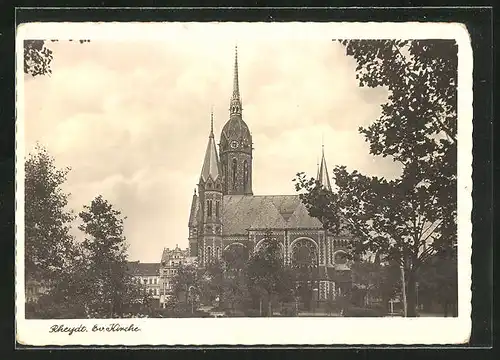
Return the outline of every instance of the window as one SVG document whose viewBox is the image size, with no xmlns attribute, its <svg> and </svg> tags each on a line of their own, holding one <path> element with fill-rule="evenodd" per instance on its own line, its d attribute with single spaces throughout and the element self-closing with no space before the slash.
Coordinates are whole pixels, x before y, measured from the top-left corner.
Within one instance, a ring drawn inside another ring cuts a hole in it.
<svg viewBox="0 0 500 360">
<path fill-rule="evenodd" d="M 245 159 L 244 164 L 243 174 L 244 182 L 244 189 L 247 189 L 248 183 L 248 163 Z"/>
<path fill-rule="evenodd" d="M 236 187 L 237 171 L 237 163 L 236 159 L 233 158 L 232 163 L 232 184 L 233 190 L 235 190 L 237 186 Z"/>
<path fill-rule="evenodd" d="M 212 260 L 212 251 L 211 247 L 207 247 L 207 263 L 210 263 Z"/>
<path fill-rule="evenodd" d="M 218 201 L 216 201 L 216 218 L 218 219 L 220 215 L 220 202 Z"/>
<path fill-rule="evenodd" d="M 156 286 L 157 282 L 157 278 L 154 279 L 154 283 Z"/>
<path fill-rule="evenodd" d="M 220 252 L 220 247 L 217 247 L 216 250 L 216 254 L 217 258 L 220 258 L 221 253 Z"/>
<path fill-rule="evenodd" d="M 149 284 L 153 284 L 153 279 L 151 278 L 149 278 Z"/>
<path fill-rule="evenodd" d="M 207 215 L 208 217 L 212 217 L 212 200 L 207 200 Z"/>
</svg>

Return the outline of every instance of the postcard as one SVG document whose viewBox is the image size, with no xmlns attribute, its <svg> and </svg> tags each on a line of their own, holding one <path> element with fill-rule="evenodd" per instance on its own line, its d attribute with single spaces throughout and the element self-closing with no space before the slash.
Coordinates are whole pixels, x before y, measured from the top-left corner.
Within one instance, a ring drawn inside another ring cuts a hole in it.
<svg viewBox="0 0 500 360">
<path fill-rule="evenodd" d="M 456 23 L 242 23 L 25 23 L 17 28 L 16 148 L 16 340 L 21 344 L 39 346 L 64 345 L 212 345 L 461 344 L 467 342 L 471 333 L 472 51 L 466 27 Z"/>
</svg>

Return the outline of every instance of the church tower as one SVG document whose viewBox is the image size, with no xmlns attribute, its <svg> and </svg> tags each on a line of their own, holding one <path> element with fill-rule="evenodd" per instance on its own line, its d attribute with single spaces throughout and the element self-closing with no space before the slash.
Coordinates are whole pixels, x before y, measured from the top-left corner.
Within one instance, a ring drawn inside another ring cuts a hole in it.
<svg viewBox="0 0 500 360">
<path fill-rule="evenodd" d="M 219 147 L 222 171 L 223 175 L 223 193 L 229 195 L 253 195 L 252 186 L 252 155 L 253 147 L 252 138 L 248 127 L 242 118 L 242 104 L 239 90 L 238 69 L 238 55 L 236 47 L 235 52 L 234 74 L 233 81 L 233 91 L 229 107 L 230 116 L 228 121 L 224 126 L 221 134 Z"/>
<path fill-rule="evenodd" d="M 222 216 L 223 192 L 222 193 L 223 179 L 221 169 L 214 138 L 213 127 L 213 112 L 211 115 L 211 128 L 203 165 L 198 186 L 200 213 L 200 218 L 198 230 L 199 237 L 198 248 L 198 257 L 200 265 L 204 266 L 213 261 L 222 257 L 222 225 L 221 220 Z"/>
</svg>

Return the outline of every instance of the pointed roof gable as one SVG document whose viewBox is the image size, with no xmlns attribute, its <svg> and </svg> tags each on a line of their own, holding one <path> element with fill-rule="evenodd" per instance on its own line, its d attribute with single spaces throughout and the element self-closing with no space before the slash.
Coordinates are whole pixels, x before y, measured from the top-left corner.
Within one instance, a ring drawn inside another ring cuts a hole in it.
<svg viewBox="0 0 500 360">
<path fill-rule="evenodd" d="M 197 224 L 197 214 L 199 207 L 199 202 L 198 197 L 196 193 L 196 188 L 193 195 L 192 201 L 189 219 L 188 226 L 191 227 L 196 226 Z"/>
<path fill-rule="evenodd" d="M 291 216 L 288 221 L 288 228 L 323 228 L 322 223 L 316 218 L 310 216 L 307 209 L 304 204 L 300 202 L 294 212 Z"/>
<path fill-rule="evenodd" d="M 210 133 L 202 169 L 201 176 L 200 176 L 203 181 L 207 181 L 210 177 L 214 182 L 219 177 L 221 173 L 217 150 L 214 138 L 213 129 L 213 112 L 211 118 L 211 131 Z"/>
<path fill-rule="evenodd" d="M 249 229 L 282 229 L 286 228 L 286 221 L 285 221 L 270 197 L 262 197 L 261 201 L 259 205 L 258 213 Z"/>
</svg>

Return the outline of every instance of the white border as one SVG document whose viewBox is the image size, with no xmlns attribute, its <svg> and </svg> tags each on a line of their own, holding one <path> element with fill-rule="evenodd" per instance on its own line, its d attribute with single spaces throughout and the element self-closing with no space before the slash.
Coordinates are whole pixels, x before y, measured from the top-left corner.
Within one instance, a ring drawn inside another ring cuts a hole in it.
<svg viewBox="0 0 500 360">
<path fill-rule="evenodd" d="M 444 23 L 294 23 L 32 23 L 19 26 L 16 45 L 17 60 L 16 183 L 16 338 L 22 344 L 39 346 L 50 345 L 285 345 L 303 344 L 318 345 L 343 344 L 460 344 L 468 341 L 471 329 L 471 264 L 472 226 L 471 222 L 472 202 L 472 49 L 466 28 L 462 24 Z M 159 40 L 187 36 L 196 37 L 203 36 L 213 39 L 223 38 L 234 41 L 259 37 L 276 40 L 285 38 L 304 39 L 378 39 L 393 38 L 396 33 L 400 39 L 455 39 L 459 46 L 458 79 L 458 265 L 459 292 L 458 318 L 275 318 L 142 319 L 64 320 L 26 320 L 24 312 L 24 233 L 18 229 L 24 229 L 24 120 L 23 97 L 24 91 L 23 54 L 23 39 L 78 39 L 128 41 L 137 40 Z M 90 331 L 94 324 L 104 325 L 118 322 L 122 325 L 134 324 L 141 328 L 141 332 L 94 333 Z M 49 333 L 49 327 L 55 324 L 63 324 L 70 327 L 84 325 L 90 330 L 86 333 Z"/>
</svg>

